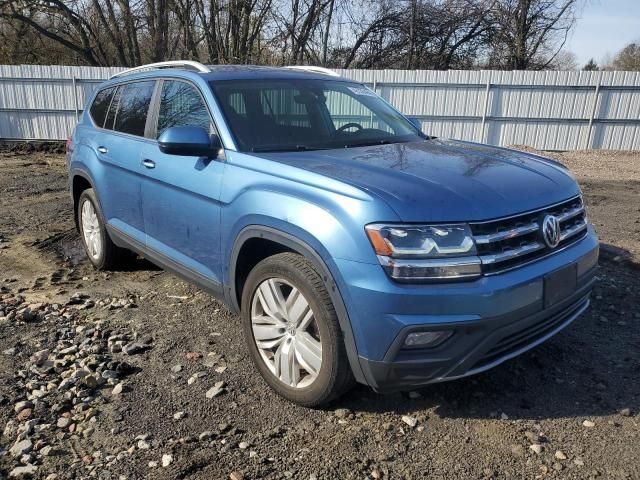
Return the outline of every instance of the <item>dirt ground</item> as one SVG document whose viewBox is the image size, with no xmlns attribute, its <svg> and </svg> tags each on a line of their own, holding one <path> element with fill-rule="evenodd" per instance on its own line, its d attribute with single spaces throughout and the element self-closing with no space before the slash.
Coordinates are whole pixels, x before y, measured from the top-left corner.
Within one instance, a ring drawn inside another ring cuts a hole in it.
<svg viewBox="0 0 640 480">
<path fill-rule="evenodd" d="M 83 258 L 73 223 L 63 155 L 0 152 L 0 424 L 0 478 L 12 474 L 48 478 L 268 479 L 461 478 L 592 478 L 623 479 L 640 478 L 640 269 L 622 253 L 604 258 L 591 309 L 573 325 L 533 351 L 481 375 L 402 394 L 381 396 L 359 386 L 329 408 L 315 411 L 295 406 L 274 395 L 255 371 L 246 352 L 238 319 L 205 293 L 139 259 L 125 271 L 98 273 Z M 570 166 L 583 187 L 591 218 L 603 242 L 625 249 L 631 257 L 640 255 L 640 153 L 594 152 L 555 153 L 555 157 Z"/>
</svg>

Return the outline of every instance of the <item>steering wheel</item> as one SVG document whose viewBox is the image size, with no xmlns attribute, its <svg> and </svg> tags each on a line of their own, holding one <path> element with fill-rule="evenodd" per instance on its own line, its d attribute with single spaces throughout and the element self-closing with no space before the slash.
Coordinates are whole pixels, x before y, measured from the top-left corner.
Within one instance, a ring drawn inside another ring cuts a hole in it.
<svg viewBox="0 0 640 480">
<path fill-rule="evenodd" d="M 352 128 L 356 128 L 358 131 L 363 130 L 363 126 L 357 123 L 351 122 L 344 125 L 343 125 L 336 130 L 336 132 L 341 133 L 345 132 L 347 129 Z"/>
</svg>

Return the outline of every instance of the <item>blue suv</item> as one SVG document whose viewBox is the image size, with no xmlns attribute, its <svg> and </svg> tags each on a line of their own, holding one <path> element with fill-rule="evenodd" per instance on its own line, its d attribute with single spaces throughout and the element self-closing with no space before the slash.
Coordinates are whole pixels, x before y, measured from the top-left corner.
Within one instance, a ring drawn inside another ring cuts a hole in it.
<svg viewBox="0 0 640 480">
<path fill-rule="evenodd" d="M 381 392 L 400 390 L 482 372 L 539 344 L 569 324 L 587 308 L 597 266 L 598 239 L 586 216 L 580 189 L 568 169 L 551 160 L 523 152 L 460 141 L 436 139 L 422 134 L 417 121 L 408 119 L 365 86 L 318 67 L 273 68 L 249 66 L 207 66 L 187 61 L 153 64 L 119 73 L 97 89 L 68 143 L 69 178 L 77 225 L 91 263 L 100 270 L 115 267 L 129 249 L 210 292 L 241 315 L 246 343 L 255 365 L 268 384 L 282 396 L 301 405 L 316 406 L 336 398 L 357 381 Z"/>
</svg>

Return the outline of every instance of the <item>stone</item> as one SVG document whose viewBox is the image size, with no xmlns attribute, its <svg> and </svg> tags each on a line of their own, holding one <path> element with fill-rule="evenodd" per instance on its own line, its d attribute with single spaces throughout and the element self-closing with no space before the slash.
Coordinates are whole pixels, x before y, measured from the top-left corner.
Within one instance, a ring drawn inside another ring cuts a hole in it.
<svg viewBox="0 0 640 480">
<path fill-rule="evenodd" d="M 583 426 L 589 428 L 591 428 L 595 426 L 595 423 L 592 421 L 588 420 L 584 420 L 582 423 Z"/>
<path fill-rule="evenodd" d="M 240 449 L 244 450 L 248 448 L 250 446 L 248 442 L 243 442 L 245 441 L 241 442 L 240 442 L 238 446 Z"/>
<path fill-rule="evenodd" d="M 230 473 L 229 478 L 231 480 L 244 480 L 244 476 L 241 472 L 235 471 Z"/>
<path fill-rule="evenodd" d="M 137 443 L 137 448 L 142 450 L 146 450 L 150 449 L 150 446 L 148 442 L 144 439 L 140 439 Z"/>
<path fill-rule="evenodd" d="M 176 420 L 180 420 L 186 417 L 186 413 L 183 411 L 179 411 L 174 414 L 173 417 Z"/>
<path fill-rule="evenodd" d="M 124 354 L 131 355 L 137 354 L 143 352 L 149 348 L 149 346 L 141 343 L 132 342 L 127 344 L 123 346 L 122 350 Z"/>
<path fill-rule="evenodd" d="M 351 415 L 351 411 L 349 409 L 345 408 L 335 409 L 334 414 L 335 416 L 340 419 L 344 419 Z"/>
<path fill-rule="evenodd" d="M 166 468 L 167 467 L 172 463 L 173 459 L 172 455 L 168 454 L 163 454 L 162 457 L 162 466 Z"/>
<path fill-rule="evenodd" d="M 17 467 L 10 471 L 9 478 L 29 478 L 33 476 L 37 471 L 37 466 L 29 464 L 28 465 Z"/>
<path fill-rule="evenodd" d="M 223 381 L 219 381 L 221 382 L 216 382 L 212 388 L 207 391 L 205 395 L 207 399 L 211 399 L 218 396 L 224 392 L 225 382 Z"/>
<path fill-rule="evenodd" d="M 70 418 L 64 417 L 60 417 L 57 422 L 57 427 L 63 429 L 68 428 L 71 424 L 72 422 Z"/>
<path fill-rule="evenodd" d="M 25 454 L 30 453 L 33 448 L 32 442 L 28 439 L 24 439 L 24 440 L 17 442 L 10 448 L 9 452 L 14 458 L 18 458 Z"/>
<path fill-rule="evenodd" d="M 32 402 L 28 401 L 22 401 L 15 404 L 14 409 L 15 413 L 19 413 L 23 410 L 29 408 L 27 409 L 32 409 L 34 405 L 33 404 Z"/>
<path fill-rule="evenodd" d="M 415 417 L 412 417 L 407 415 L 403 415 L 402 417 L 402 421 L 410 427 L 412 428 L 416 426 L 418 421 L 417 420 Z"/>
<path fill-rule="evenodd" d="M 537 443 L 536 444 L 532 444 L 529 448 L 535 453 L 538 455 L 542 453 L 543 448 L 541 444 L 537 444 Z"/>
<path fill-rule="evenodd" d="M 120 395 L 123 391 L 123 389 L 124 387 L 122 382 L 116 384 L 112 391 L 112 395 L 115 396 Z"/>
<path fill-rule="evenodd" d="M 171 367 L 171 371 L 174 373 L 178 373 L 182 371 L 183 370 L 183 366 L 179 364 L 177 365 L 173 365 L 175 366 Z"/>
<path fill-rule="evenodd" d="M 567 458 L 567 456 L 561 450 L 557 450 L 554 455 L 555 458 L 559 460 L 566 460 Z"/>
</svg>

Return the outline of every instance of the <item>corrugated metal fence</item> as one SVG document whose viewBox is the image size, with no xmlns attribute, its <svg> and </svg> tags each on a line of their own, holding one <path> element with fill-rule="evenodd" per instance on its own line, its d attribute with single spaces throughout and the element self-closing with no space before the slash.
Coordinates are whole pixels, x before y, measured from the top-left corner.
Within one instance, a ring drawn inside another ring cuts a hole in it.
<svg viewBox="0 0 640 480">
<path fill-rule="evenodd" d="M 351 70 L 338 70 L 342 75 L 367 84 L 404 113 L 421 119 L 426 133 L 441 137 L 456 138 L 498 145 L 522 144 L 542 149 L 563 150 L 591 148 L 640 150 L 640 72 L 601 72 L 457 71 Z M 102 80 L 117 72 L 120 68 L 73 67 L 66 66 L 0 66 L 0 139 L 63 139 L 67 137 L 91 92 Z"/>
</svg>

